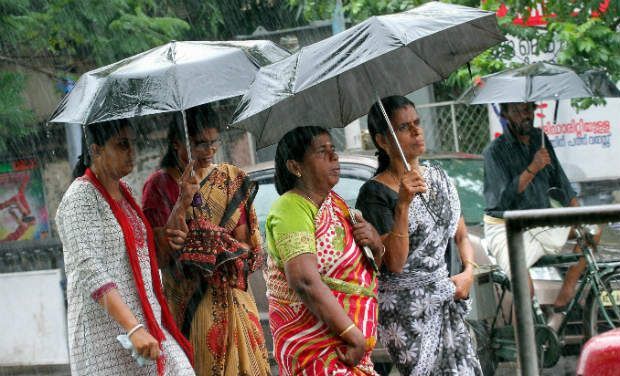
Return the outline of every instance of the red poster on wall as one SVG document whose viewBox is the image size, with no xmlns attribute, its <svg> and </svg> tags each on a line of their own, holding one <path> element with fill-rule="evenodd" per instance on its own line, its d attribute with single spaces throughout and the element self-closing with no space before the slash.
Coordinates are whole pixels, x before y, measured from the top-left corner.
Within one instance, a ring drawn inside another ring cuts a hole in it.
<svg viewBox="0 0 620 376">
<path fill-rule="evenodd" d="M 39 166 L 35 159 L 25 159 L 0 164 L 0 242 L 5 242 L 21 240 L 36 240 L 45 239 L 49 234 L 49 225 L 48 214 L 45 199 L 43 180 Z"/>
</svg>

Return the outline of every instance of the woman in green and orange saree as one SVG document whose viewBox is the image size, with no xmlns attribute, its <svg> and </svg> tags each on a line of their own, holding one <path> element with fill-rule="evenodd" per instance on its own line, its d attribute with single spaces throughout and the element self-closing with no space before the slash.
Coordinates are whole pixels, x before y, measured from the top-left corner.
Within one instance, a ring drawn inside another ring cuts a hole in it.
<svg viewBox="0 0 620 376">
<path fill-rule="evenodd" d="M 376 342 L 377 308 L 377 277 L 376 266 L 380 263 L 384 247 L 376 231 L 359 214 L 351 213 L 347 205 L 332 189 L 338 183 L 340 170 L 337 155 L 328 132 L 322 127 L 299 127 L 287 133 L 278 144 L 276 154 L 276 188 L 281 196 L 272 206 L 266 222 L 266 233 L 268 245 L 268 262 L 266 277 L 271 331 L 274 338 L 274 355 L 281 375 L 376 375 L 370 356 Z M 364 253 L 362 247 L 368 247 L 368 253 Z"/>
<path fill-rule="evenodd" d="M 145 184 L 143 192 L 143 205 L 145 213 L 155 230 L 158 240 L 158 256 L 162 269 L 164 293 L 179 328 L 192 344 L 194 349 L 194 366 L 197 375 L 235 376 L 240 375 L 262 376 L 270 373 L 264 338 L 255 302 L 248 288 L 248 275 L 260 268 L 263 262 L 262 249 L 258 223 L 252 203 L 257 187 L 241 169 L 228 164 L 214 164 L 213 158 L 219 145 L 219 133 L 215 113 L 190 110 L 188 114 L 189 137 L 194 161 L 189 162 L 179 129 L 172 125 L 169 137 L 169 150 L 162 162 L 162 169 L 152 174 Z"/>
</svg>

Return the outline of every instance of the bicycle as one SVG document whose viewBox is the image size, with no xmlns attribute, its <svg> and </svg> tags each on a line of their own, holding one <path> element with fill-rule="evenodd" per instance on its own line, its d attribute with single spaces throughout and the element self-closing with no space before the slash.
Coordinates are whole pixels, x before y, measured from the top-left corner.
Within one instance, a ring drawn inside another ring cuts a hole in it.
<svg viewBox="0 0 620 376">
<path fill-rule="evenodd" d="M 597 334 L 620 326 L 620 264 L 620 258 L 615 260 L 597 260 L 593 251 L 596 247 L 591 234 L 584 226 L 575 226 L 577 244 L 582 250 L 582 254 L 554 255 L 545 255 L 532 267 L 549 266 L 557 266 L 578 261 L 583 257 L 586 261 L 586 268 L 582 275 L 574 296 L 569 303 L 565 311 L 557 331 L 547 325 L 546 318 L 538 301 L 534 298 L 532 304 L 535 332 L 536 345 L 539 356 L 539 366 L 546 368 L 553 367 L 558 361 L 561 355 L 561 351 L 565 343 L 566 330 L 572 313 L 583 301 L 585 307 L 582 319 L 585 340 Z M 499 317 L 503 314 L 502 309 L 503 300 L 510 289 L 510 282 L 505 274 L 500 271 L 494 271 L 491 275 L 494 283 L 498 286 L 501 292 L 490 330 L 491 336 L 491 346 L 497 360 L 515 361 L 517 357 L 517 351 L 511 317 L 507 323 L 504 317 L 504 326 L 497 327 Z"/>
</svg>

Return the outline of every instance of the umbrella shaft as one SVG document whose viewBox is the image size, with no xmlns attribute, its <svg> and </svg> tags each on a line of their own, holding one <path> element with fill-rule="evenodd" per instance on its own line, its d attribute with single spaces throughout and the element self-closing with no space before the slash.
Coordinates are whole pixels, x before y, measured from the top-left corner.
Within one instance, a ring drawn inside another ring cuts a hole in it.
<svg viewBox="0 0 620 376">
<path fill-rule="evenodd" d="M 405 156 L 401 146 L 397 138 L 397 136 L 394 130 L 388 115 L 382 103 L 381 99 L 377 93 L 377 101 L 388 126 L 389 131 L 397 148 L 398 151 L 407 172 L 411 171 L 411 168 Z"/>
<path fill-rule="evenodd" d="M 184 130 L 186 147 L 187 151 L 188 158 L 188 162 L 192 160 L 192 156 L 190 144 L 187 122 L 185 109 L 181 111 Z M 190 174 L 193 175 L 193 171 L 191 171 Z"/>
</svg>

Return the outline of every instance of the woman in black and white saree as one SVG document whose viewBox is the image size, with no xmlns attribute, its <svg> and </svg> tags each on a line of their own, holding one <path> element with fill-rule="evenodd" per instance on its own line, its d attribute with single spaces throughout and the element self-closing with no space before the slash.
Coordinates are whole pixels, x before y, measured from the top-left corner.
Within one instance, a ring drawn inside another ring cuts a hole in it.
<svg viewBox="0 0 620 376">
<path fill-rule="evenodd" d="M 386 250 L 379 280 L 379 339 L 387 348 L 400 373 L 406 375 L 483 375 L 464 318 L 469 309 L 469 290 L 473 282 L 473 249 L 469 242 L 457 192 L 442 168 L 432 165 L 424 166 L 418 163 L 418 157 L 426 150 L 420 119 L 412 102 L 402 96 L 391 96 L 381 100 L 412 171 L 407 172 L 378 105 L 374 104 L 368 116 L 368 128 L 378 152 L 379 165 L 376 175 L 361 188 L 357 202 L 358 207 L 367 221 L 373 224 L 382 237 Z M 455 239 L 464 267 L 461 273 L 450 278 L 444 256 L 451 237 Z"/>
</svg>

